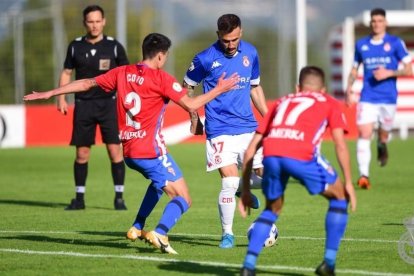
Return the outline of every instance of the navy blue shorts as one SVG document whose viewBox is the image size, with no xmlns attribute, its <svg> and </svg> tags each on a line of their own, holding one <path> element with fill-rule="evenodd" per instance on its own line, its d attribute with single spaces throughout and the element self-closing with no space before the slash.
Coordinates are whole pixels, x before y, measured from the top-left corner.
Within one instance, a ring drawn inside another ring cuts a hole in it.
<svg viewBox="0 0 414 276">
<path fill-rule="evenodd" d="M 336 172 L 330 164 L 321 156 L 315 157 L 309 161 L 302 161 L 284 157 L 270 156 L 263 159 L 264 170 L 262 188 L 265 197 L 270 200 L 275 200 L 283 195 L 290 177 L 297 179 L 308 191 L 311 195 L 320 194 L 330 185 L 334 184 L 338 176 Z"/>
<path fill-rule="evenodd" d="M 161 189 L 165 187 L 168 181 L 174 182 L 183 177 L 182 173 L 180 169 L 170 154 L 166 154 L 157 158 L 147 159 L 140 159 L 126 158 L 124 159 L 127 166 L 139 172 L 146 178 L 151 180 L 153 185 L 158 188 Z"/>
</svg>

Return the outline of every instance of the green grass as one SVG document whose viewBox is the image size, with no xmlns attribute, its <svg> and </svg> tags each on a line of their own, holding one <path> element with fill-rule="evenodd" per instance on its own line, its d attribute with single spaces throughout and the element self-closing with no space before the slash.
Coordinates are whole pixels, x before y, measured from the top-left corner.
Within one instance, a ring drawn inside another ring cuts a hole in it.
<svg viewBox="0 0 414 276">
<path fill-rule="evenodd" d="M 221 232 L 216 201 L 220 186 L 219 178 L 216 172 L 207 174 L 205 170 L 204 144 L 186 144 L 168 147 L 183 171 L 192 195 L 193 206 L 170 232 L 171 245 L 180 253 L 174 256 L 166 255 L 139 241 L 132 243 L 124 238 L 126 230 L 130 227 L 147 186 L 149 182 L 133 170 L 127 169 L 125 199 L 128 207 L 128 211 L 113 211 L 113 189 L 108 158 L 103 146 L 93 147 L 89 169 L 86 194 L 86 210 L 73 212 L 63 210 L 74 194 L 73 173 L 74 149 L 65 147 L 16 149 L 0 149 L 0 275 L 139 275 L 145 273 L 149 275 L 237 275 L 247 246 L 246 230 L 259 211 L 252 211 L 252 216 L 243 220 L 237 212 L 234 227 L 237 246 L 230 250 L 219 249 L 218 244 Z M 389 146 L 391 157 L 388 165 L 381 169 L 373 162 L 371 166 L 372 189 L 368 191 L 357 189 L 358 201 L 358 211 L 350 215 L 348 227 L 338 255 L 337 275 L 389 275 L 414 273 L 414 266 L 403 261 L 399 256 L 397 247 L 399 238 L 406 230 L 402 223 L 403 219 L 413 215 L 413 166 L 414 140 L 400 141 L 394 139 Z M 277 224 L 281 234 L 276 246 L 262 250 L 258 263 L 258 275 L 312 275 L 314 269 L 322 259 L 324 247 L 324 219 L 327 206 L 326 200 L 318 196 L 310 197 L 303 187 L 292 181 L 287 190 L 284 209 Z M 147 222 L 149 230 L 155 226 L 167 201 L 165 195 Z M 329 160 L 336 165 L 331 143 L 327 143 L 323 148 Z M 354 175 L 356 179 L 355 144 L 350 143 Z"/>
</svg>

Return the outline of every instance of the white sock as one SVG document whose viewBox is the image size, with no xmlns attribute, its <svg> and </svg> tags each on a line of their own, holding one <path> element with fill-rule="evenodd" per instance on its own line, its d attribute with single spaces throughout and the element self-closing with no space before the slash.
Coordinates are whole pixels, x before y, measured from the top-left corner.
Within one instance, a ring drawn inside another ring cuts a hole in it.
<svg viewBox="0 0 414 276">
<path fill-rule="evenodd" d="M 236 208 L 236 203 L 235 194 L 239 185 L 240 177 L 226 177 L 222 179 L 222 188 L 219 195 L 218 205 L 222 227 L 223 234 L 229 234 L 233 235 L 232 228 L 235 210 Z"/>
<path fill-rule="evenodd" d="M 363 139 L 359 138 L 357 141 L 357 159 L 360 176 L 364 175 L 368 177 L 369 175 L 369 167 L 371 159 L 371 147 L 370 149 L 371 140 L 369 139 Z"/>
</svg>

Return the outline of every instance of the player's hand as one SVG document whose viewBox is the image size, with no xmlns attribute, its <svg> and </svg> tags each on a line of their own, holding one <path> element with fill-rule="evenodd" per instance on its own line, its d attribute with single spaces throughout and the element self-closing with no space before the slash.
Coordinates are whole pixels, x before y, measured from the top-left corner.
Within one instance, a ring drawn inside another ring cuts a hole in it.
<svg viewBox="0 0 414 276">
<path fill-rule="evenodd" d="M 203 130 L 204 127 L 201 121 L 197 112 L 190 112 L 191 122 L 190 128 L 190 132 L 194 135 L 203 135 L 204 131 Z"/>
<path fill-rule="evenodd" d="M 350 107 L 351 107 L 357 103 L 357 99 L 355 94 L 351 89 L 347 89 L 346 93 L 345 94 L 345 101 L 347 106 Z"/>
<path fill-rule="evenodd" d="M 57 107 L 58 111 L 64 115 L 66 115 L 68 110 L 68 105 L 66 101 L 64 96 L 59 96 L 57 102 Z"/>
<path fill-rule="evenodd" d="M 218 80 L 216 88 L 221 89 L 222 92 L 226 92 L 237 88 L 240 77 L 238 74 L 239 73 L 234 73 L 228 78 L 224 79 L 226 73 L 223 73 Z"/>
<path fill-rule="evenodd" d="M 52 92 L 38 92 L 32 91 L 32 93 L 24 96 L 23 99 L 24 101 L 28 101 L 44 99 L 44 100 L 48 99 L 53 96 Z"/>
<path fill-rule="evenodd" d="M 351 211 L 356 211 L 357 204 L 357 200 L 355 191 L 354 187 L 352 183 L 347 183 L 345 184 L 345 188 L 347 199 L 348 199 L 350 203 Z"/>
<path fill-rule="evenodd" d="M 238 208 L 240 213 L 243 218 L 246 218 L 248 214 L 249 216 L 250 214 L 250 206 L 252 206 L 251 194 L 250 190 L 248 191 L 243 191 L 241 195 L 240 199 L 238 203 Z"/>
<path fill-rule="evenodd" d="M 388 78 L 392 76 L 393 76 L 393 71 L 387 69 L 382 66 L 379 67 L 373 71 L 374 78 L 378 81 L 380 81 Z"/>
</svg>

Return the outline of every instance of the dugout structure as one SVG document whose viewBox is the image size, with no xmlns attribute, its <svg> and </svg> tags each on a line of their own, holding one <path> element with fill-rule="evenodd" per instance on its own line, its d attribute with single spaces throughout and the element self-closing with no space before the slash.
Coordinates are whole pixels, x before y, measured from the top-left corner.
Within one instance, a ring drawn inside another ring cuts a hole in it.
<svg viewBox="0 0 414 276">
<path fill-rule="evenodd" d="M 347 17 L 341 24 L 334 26 L 330 32 L 329 39 L 331 75 L 330 76 L 330 90 L 338 99 L 343 99 L 349 73 L 352 67 L 355 43 L 358 39 L 370 33 L 370 11 L 368 10 L 354 17 Z M 401 138 L 406 138 L 409 130 L 414 130 L 414 76 L 409 77 L 399 77 L 397 80 L 397 87 L 399 94 L 397 105 L 397 112 L 394 124 L 394 129 L 400 131 Z M 387 32 L 400 37 L 405 41 L 408 50 L 414 60 L 414 11 L 387 10 L 386 16 L 388 24 Z M 353 88 L 356 93 L 360 93 L 362 86 L 363 68 L 360 66 L 357 80 L 355 82 Z"/>
</svg>

